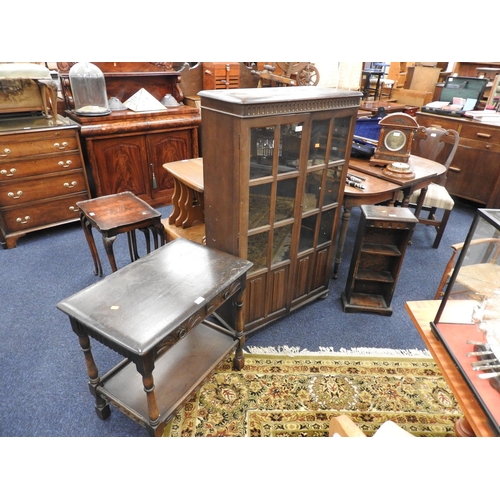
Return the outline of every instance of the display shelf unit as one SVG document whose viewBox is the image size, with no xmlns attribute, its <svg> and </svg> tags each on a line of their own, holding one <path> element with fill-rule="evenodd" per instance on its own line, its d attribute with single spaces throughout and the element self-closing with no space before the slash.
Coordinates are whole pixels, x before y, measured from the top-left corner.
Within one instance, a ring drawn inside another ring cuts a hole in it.
<svg viewBox="0 0 500 500">
<path fill-rule="evenodd" d="M 254 266 L 248 276 L 245 297 L 245 332 L 251 332 L 303 305 L 327 294 L 339 218 L 355 121 L 362 93 L 314 87 L 267 87 L 254 89 L 200 91 L 203 120 L 202 129 L 206 244 L 253 262 Z M 231 325 L 235 320 L 221 307 L 221 317 Z"/>
<path fill-rule="evenodd" d="M 371 205 L 362 205 L 359 225 L 345 290 L 342 294 L 343 312 L 363 312 L 378 313 L 384 315 L 392 315 L 391 302 L 398 279 L 408 242 L 417 220 L 409 209 L 400 207 L 391 207 Z"/>
</svg>

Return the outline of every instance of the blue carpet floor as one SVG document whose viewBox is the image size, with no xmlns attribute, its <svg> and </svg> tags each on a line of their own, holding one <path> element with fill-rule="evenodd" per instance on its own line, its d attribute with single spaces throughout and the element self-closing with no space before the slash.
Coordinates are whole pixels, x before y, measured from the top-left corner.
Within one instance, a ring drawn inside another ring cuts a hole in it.
<svg viewBox="0 0 500 500">
<path fill-rule="evenodd" d="M 0 265 L 2 280 L 0 291 L 0 365 L 2 369 L 2 383 L 0 387 L 0 436 L 146 436 L 142 428 L 114 409 L 107 421 L 100 421 L 94 413 L 93 400 L 88 390 L 83 358 L 76 336 L 72 331 L 67 316 L 56 309 L 56 303 L 100 279 L 94 276 L 90 253 L 78 223 L 31 234 L 19 239 L 17 248 L 0 251 Z M 424 349 L 424 345 L 404 310 L 404 303 L 409 300 L 432 299 L 450 252 L 450 245 L 465 239 L 476 208 L 468 204 L 457 202 L 439 249 L 431 248 L 435 232 L 433 228 L 418 226 L 406 255 L 392 305 L 395 313 L 389 317 L 370 314 L 342 313 L 340 295 L 345 285 L 360 210 L 353 211 L 338 280 L 332 280 L 327 298 L 316 301 L 251 335 L 247 340 L 247 346 L 280 348 L 287 346 L 316 351 L 322 347 L 336 350 L 353 348 L 410 349 Z M 99 368 L 103 374 L 117 362 L 119 356 L 94 342 L 93 351 Z M 119 237 L 115 243 L 118 267 L 129 263 L 125 237 Z M 110 272 L 108 261 L 102 258 L 105 275 Z M 169 214 L 170 207 L 161 208 L 163 215 Z"/>
</svg>

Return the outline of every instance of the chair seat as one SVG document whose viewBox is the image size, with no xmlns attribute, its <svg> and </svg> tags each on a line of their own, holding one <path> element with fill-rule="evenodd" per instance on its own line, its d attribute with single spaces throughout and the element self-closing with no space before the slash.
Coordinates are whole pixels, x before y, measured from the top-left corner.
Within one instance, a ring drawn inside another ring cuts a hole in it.
<svg viewBox="0 0 500 500">
<path fill-rule="evenodd" d="M 426 195 L 423 204 L 425 206 L 430 206 L 446 210 L 452 210 L 454 206 L 454 200 L 449 194 L 445 187 L 435 184 L 431 183 L 428 187 Z M 421 190 L 417 190 L 410 196 L 409 203 L 412 204 L 416 204 L 420 195 Z"/>
<path fill-rule="evenodd" d="M 462 267 L 461 267 L 456 279 L 456 281 L 470 290 L 476 293 L 484 294 L 488 296 L 492 295 L 500 286 L 500 267 L 495 263 L 481 263 Z"/>
</svg>

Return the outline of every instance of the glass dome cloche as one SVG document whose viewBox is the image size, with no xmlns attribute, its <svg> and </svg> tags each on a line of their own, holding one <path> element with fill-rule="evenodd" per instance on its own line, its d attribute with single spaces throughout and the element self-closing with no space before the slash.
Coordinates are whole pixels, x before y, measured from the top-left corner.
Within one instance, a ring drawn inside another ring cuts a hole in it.
<svg viewBox="0 0 500 500">
<path fill-rule="evenodd" d="M 71 67 L 69 74 L 69 78 L 74 101 L 75 111 L 76 114 L 86 116 L 98 116 L 107 115 L 111 113 L 108 102 L 105 81 L 103 73 L 96 65 L 86 62 L 80 62 Z"/>
</svg>

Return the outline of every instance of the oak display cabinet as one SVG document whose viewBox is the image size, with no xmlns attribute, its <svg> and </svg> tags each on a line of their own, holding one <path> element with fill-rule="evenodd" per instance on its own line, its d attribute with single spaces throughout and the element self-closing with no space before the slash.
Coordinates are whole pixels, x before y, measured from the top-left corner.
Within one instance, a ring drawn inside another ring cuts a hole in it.
<svg viewBox="0 0 500 500">
<path fill-rule="evenodd" d="M 251 332 L 311 301 L 327 295 L 339 217 L 356 116 L 362 93 L 314 87 L 275 87 L 250 89 L 201 91 L 202 126 L 206 245 L 252 261 L 253 266 L 248 275 L 245 294 L 244 331 Z M 221 307 L 218 314 L 227 324 L 234 325 L 234 313 Z"/>
<path fill-rule="evenodd" d="M 402 265 L 408 242 L 415 227 L 417 220 L 408 208 L 371 205 L 362 205 L 358 229 L 345 290 L 342 294 L 343 312 L 358 312 L 377 313 L 388 316 L 392 315 L 391 302 Z"/>
</svg>

